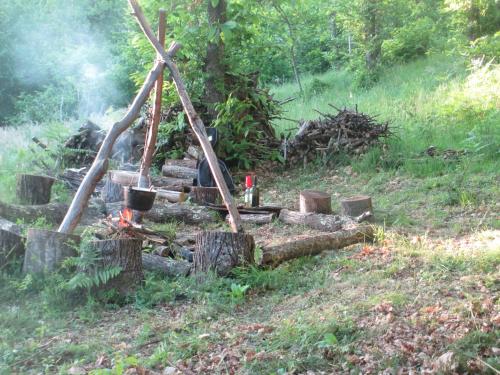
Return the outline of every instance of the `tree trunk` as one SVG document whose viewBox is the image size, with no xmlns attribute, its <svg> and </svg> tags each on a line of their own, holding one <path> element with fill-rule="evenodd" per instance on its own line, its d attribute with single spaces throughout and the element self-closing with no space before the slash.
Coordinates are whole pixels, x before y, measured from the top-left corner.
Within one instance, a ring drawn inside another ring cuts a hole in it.
<svg viewBox="0 0 500 375">
<path fill-rule="evenodd" d="M 193 168 L 184 167 L 182 166 L 164 165 L 162 168 L 162 172 L 163 176 L 170 177 L 186 179 L 188 179 L 192 180 L 197 177 L 197 170 Z"/>
<path fill-rule="evenodd" d="M 33 205 L 46 204 L 50 202 L 51 193 L 51 189 L 55 179 L 51 177 L 38 175 L 24 174 L 19 174 L 17 177 L 16 195 L 19 202 L 24 205 Z"/>
<path fill-rule="evenodd" d="M 208 112 L 212 118 L 217 118 L 217 112 L 214 107 L 217 103 L 221 103 L 225 101 L 224 79 L 226 71 L 226 67 L 224 61 L 224 44 L 221 35 L 221 27 L 227 20 L 226 14 L 227 6 L 226 0 L 219 0 L 216 7 L 212 7 L 212 1 L 208 0 L 207 3 L 208 24 L 210 29 L 216 30 L 212 39 L 207 42 L 206 56 L 204 70 L 206 75 L 205 86 L 205 102 L 207 105 Z"/>
<path fill-rule="evenodd" d="M 110 239 L 94 241 L 90 242 L 90 246 L 100 258 L 96 266 L 100 270 L 111 267 L 121 267 L 121 272 L 117 276 L 111 279 L 105 284 L 97 289 L 106 290 L 115 289 L 122 295 L 129 294 L 138 285 L 142 282 L 143 278 L 142 253 L 142 240 L 135 238 L 122 238 L 120 239 Z"/>
<path fill-rule="evenodd" d="M 280 213 L 279 218 L 282 222 L 289 224 L 305 225 L 311 228 L 323 231 L 334 232 L 342 228 L 342 226 L 345 222 L 340 216 L 336 215 L 317 214 L 311 213 L 302 213 L 295 211 L 291 211 L 286 209 L 282 209 Z"/>
<path fill-rule="evenodd" d="M 59 224 L 63 219 L 68 207 L 66 204 L 60 203 L 52 203 L 41 205 L 36 205 L 28 206 L 9 204 L 0 202 L 0 216 L 6 219 L 14 222 L 18 220 L 23 220 L 26 222 L 33 222 L 39 218 L 44 217 L 49 224 Z"/>
<path fill-rule="evenodd" d="M 141 28 L 151 44 L 160 55 L 171 73 L 172 78 L 185 112 L 187 116 L 192 129 L 198 140 L 203 150 L 211 170 L 213 176 L 219 189 L 224 202 L 231 216 L 231 227 L 234 233 L 242 232 L 241 220 L 235 204 L 224 178 L 217 158 L 207 135 L 203 122 L 195 110 L 176 64 L 172 61 L 171 57 L 163 48 L 155 37 L 136 0 L 128 0 L 136 18 Z"/>
<path fill-rule="evenodd" d="M 25 253 L 25 238 L 14 232 L 8 230 L 0 229 L 0 271 L 5 268 L 7 264 L 18 258 L 22 258 Z"/>
<path fill-rule="evenodd" d="M 337 232 L 312 236 L 298 236 L 294 238 L 290 238 L 283 241 L 274 241 L 274 243 L 265 244 L 262 246 L 263 252 L 263 256 L 261 264 L 278 264 L 288 260 L 304 256 L 309 256 L 316 255 L 325 250 L 332 250 L 339 249 L 357 243 L 371 240 L 373 233 L 373 228 L 370 226 L 360 226 L 356 228 L 337 231 Z"/>
<path fill-rule="evenodd" d="M 78 251 L 76 249 L 80 242 L 80 237 L 78 236 L 41 229 L 32 228 L 28 230 L 27 237 L 26 250 L 23 267 L 23 273 L 42 273 L 55 271 L 66 258 L 76 256 Z"/>
<path fill-rule="evenodd" d="M 304 213 L 332 214 L 331 203 L 331 195 L 324 192 L 311 190 L 305 190 L 300 192 L 300 212 Z"/>
<path fill-rule="evenodd" d="M 181 260 L 175 260 L 151 254 L 143 253 L 142 255 L 143 269 L 154 272 L 160 272 L 168 277 L 172 277 L 189 276 L 191 269 L 191 265 L 189 262 Z"/>
<path fill-rule="evenodd" d="M 191 188 L 190 196 L 193 202 L 202 205 L 215 204 L 219 203 L 220 199 L 220 195 L 218 189 L 215 187 L 206 187 L 196 186 Z"/>
<path fill-rule="evenodd" d="M 198 233 L 196 237 L 196 247 L 194 255 L 194 271 L 197 273 L 213 270 L 220 276 L 227 276 L 234 267 L 242 266 L 255 263 L 254 256 L 255 244 L 252 236 L 244 233 L 232 233 L 211 231 Z"/>
<path fill-rule="evenodd" d="M 351 217 L 358 217 L 366 212 L 372 212 L 373 210 L 371 197 L 367 196 L 355 196 L 341 200 L 341 204 L 344 214 Z"/>
</svg>

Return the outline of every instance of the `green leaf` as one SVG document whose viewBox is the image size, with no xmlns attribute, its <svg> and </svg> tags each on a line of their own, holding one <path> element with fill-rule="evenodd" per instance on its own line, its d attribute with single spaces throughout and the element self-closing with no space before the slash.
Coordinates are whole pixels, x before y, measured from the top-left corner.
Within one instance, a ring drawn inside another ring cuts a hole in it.
<svg viewBox="0 0 500 375">
<path fill-rule="evenodd" d="M 217 7 L 219 3 L 219 0 L 210 0 L 211 4 L 213 8 Z"/>
<path fill-rule="evenodd" d="M 222 26 L 224 29 L 224 27 L 226 28 L 233 29 L 237 27 L 238 23 L 236 21 L 232 20 L 229 20 L 225 22 Z"/>
</svg>

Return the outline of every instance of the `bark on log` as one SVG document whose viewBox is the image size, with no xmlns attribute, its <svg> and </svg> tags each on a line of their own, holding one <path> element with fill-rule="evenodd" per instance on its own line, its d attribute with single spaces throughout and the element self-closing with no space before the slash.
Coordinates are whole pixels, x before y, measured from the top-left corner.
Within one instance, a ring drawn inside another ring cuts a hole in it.
<svg viewBox="0 0 500 375">
<path fill-rule="evenodd" d="M 187 194 L 183 192 L 182 192 L 167 190 L 158 189 L 157 191 L 156 198 L 162 199 L 166 199 L 168 202 L 175 203 L 181 203 L 187 200 Z"/>
<path fill-rule="evenodd" d="M 368 211 L 373 212 L 372 203 L 371 197 L 367 196 L 361 196 L 356 196 L 344 199 L 341 200 L 341 204 L 344 214 L 351 217 L 357 217 Z"/>
<path fill-rule="evenodd" d="M 39 273 L 50 272 L 56 270 L 66 258 L 76 256 L 77 253 L 76 248 L 80 241 L 80 237 L 78 236 L 41 229 L 32 228 L 28 230 L 27 237 L 26 250 L 23 267 L 23 273 Z"/>
<path fill-rule="evenodd" d="M 242 231 L 241 220 L 235 204 L 225 181 L 217 158 L 207 135 L 204 124 L 195 110 L 176 64 L 172 61 L 171 57 L 164 49 L 152 31 L 137 1 L 138 0 L 129 0 L 129 3 L 138 22 L 142 30 L 158 54 L 162 57 L 163 61 L 171 73 L 173 81 L 192 129 L 196 136 L 202 148 L 222 197 L 231 217 L 231 226 L 233 231 L 237 233 Z"/>
<path fill-rule="evenodd" d="M 340 216 L 336 215 L 317 214 L 311 213 L 302 213 L 295 211 L 291 211 L 286 209 L 282 209 L 280 213 L 279 218 L 282 222 L 289 224 L 305 225 L 311 228 L 319 230 L 333 232 L 341 229 L 344 222 Z"/>
<path fill-rule="evenodd" d="M 196 237 L 196 246 L 194 256 L 194 269 L 195 273 L 206 272 L 213 270 L 220 276 L 225 276 L 229 274 L 234 267 L 243 266 L 255 263 L 254 256 L 255 244 L 252 236 L 244 233 L 233 233 L 209 231 L 198 233 Z"/>
<path fill-rule="evenodd" d="M 163 204 L 155 202 L 152 209 L 144 214 L 144 219 L 160 223 L 168 222 L 173 220 L 183 222 L 187 224 L 196 224 L 217 222 L 217 218 L 212 211 L 204 207 L 192 205 L 180 204 Z M 111 215 L 114 217 L 119 217 L 119 213 L 123 208 L 122 202 L 106 204 L 107 215 Z"/>
<path fill-rule="evenodd" d="M 142 256 L 142 240 L 134 238 L 123 238 L 119 239 L 110 239 L 94 241 L 90 242 L 90 248 L 98 254 L 99 260 L 95 266 L 101 270 L 110 267 L 120 267 L 121 271 L 117 276 L 111 279 L 105 284 L 97 288 L 100 290 L 106 290 L 115 289 L 122 295 L 129 294 L 137 286 L 141 283 L 144 277 L 143 273 Z"/>
<path fill-rule="evenodd" d="M 319 191 L 309 190 L 305 190 L 300 192 L 300 212 L 304 213 L 332 214 L 331 203 L 331 195 L 327 193 Z"/>
<path fill-rule="evenodd" d="M 23 226 L 19 225 L 16 224 L 11 221 L 5 219 L 1 217 L 0 218 L 0 229 L 14 233 L 20 236 L 23 228 Z"/>
<path fill-rule="evenodd" d="M 196 169 L 187 167 L 170 165 L 164 165 L 162 168 L 162 172 L 163 176 L 176 178 L 187 179 L 191 179 L 191 180 L 197 177 L 197 171 Z"/>
<path fill-rule="evenodd" d="M 277 216 L 273 213 L 269 213 L 271 214 L 241 214 L 241 219 L 243 223 L 249 223 L 259 225 L 271 223 L 275 216 Z M 229 222 L 230 218 L 229 216 L 230 215 L 226 216 L 226 222 Z"/>
<path fill-rule="evenodd" d="M 25 253 L 25 238 L 14 232 L 8 230 L 0 229 L 0 270 L 4 269 L 6 266 L 8 264 L 17 258 L 22 258 Z"/>
<path fill-rule="evenodd" d="M 44 217 L 49 224 L 59 224 L 63 219 L 68 207 L 66 204 L 60 203 L 52 203 L 41 205 L 34 205 L 28 206 L 9 204 L 0 202 L 0 216 L 10 221 L 23 220 L 26 222 L 33 222 L 40 217 Z"/>
<path fill-rule="evenodd" d="M 113 170 L 109 171 L 109 175 L 112 181 L 123 186 L 137 186 L 139 179 L 139 173 L 135 172 L 125 171 Z M 191 187 L 193 184 L 193 180 L 189 179 L 166 177 L 153 177 L 151 180 L 152 185 L 159 187 L 171 186 L 184 187 Z"/>
<path fill-rule="evenodd" d="M 213 204 L 218 204 L 221 198 L 218 188 L 214 187 L 210 187 L 192 186 L 190 194 L 191 200 L 195 203 L 202 205 Z"/>
<path fill-rule="evenodd" d="M 166 159 L 164 165 L 169 166 L 176 166 L 189 168 L 193 169 L 196 169 L 197 165 L 197 160 L 191 159 Z"/>
<path fill-rule="evenodd" d="M 181 260 L 175 260 L 151 254 L 143 253 L 142 255 L 143 269 L 149 271 L 162 273 L 168 277 L 178 277 L 182 276 L 184 277 L 189 275 L 191 271 L 191 265 L 189 262 Z"/>
<path fill-rule="evenodd" d="M 323 234 L 312 236 L 299 236 L 280 242 L 269 243 L 262 246 L 263 254 L 261 264 L 278 264 L 288 260 L 304 256 L 309 256 L 316 255 L 325 250 L 332 250 L 339 249 L 357 243 L 371 240 L 373 236 L 373 228 L 370 226 L 360 226 L 356 228 L 341 230 L 333 233 Z"/>
<path fill-rule="evenodd" d="M 18 174 L 17 178 L 16 195 L 19 202 L 24 205 L 35 205 L 46 204 L 50 202 L 51 193 L 51 189 L 55 179 L 51 177 L 38 175 L 24 174 Z"/>
<path fill-rule="evenodd" d="M 153 113 L 151 123 L 147 133 L 146 138 L 143 157 L 142 157 L 140 166 L 138 186 L 144 188 L 150 188 L 150 180 L 149 173 L 152 162 L 156 144 L 159 125 L 161 118 L 162 91 L 163 83 L 163 70 L 157 79 L 155 86 L 155 99 L 153 107 Z M 158 38 L 162 47 L 165 47 L 165 41 L 166 21 L 165 10 L 161 9 L 159 11 Z"/>
</svg>

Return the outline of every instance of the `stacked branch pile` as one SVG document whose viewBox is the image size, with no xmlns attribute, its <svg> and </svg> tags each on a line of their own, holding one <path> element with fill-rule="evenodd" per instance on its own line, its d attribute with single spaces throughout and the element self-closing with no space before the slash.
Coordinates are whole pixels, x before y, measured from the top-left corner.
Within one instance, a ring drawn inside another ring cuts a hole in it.
<svg viewBox="0 0 500 375">
<path fill-rule="evenodd" d="M 367 151 L 369 147 L 380 144 L 382 139 L 388 137 L 392 134 L 387 123 L 379 123 L 372 117 L 363 113 L 346 109 L 341 110 L 337 109 L 338 113 L 336 115 L 330 114 L 323 114 L 319 119 L 311 121 L 306 121 L 302 123 L 295 137 L 286 144 L 286 157 L 287 161 L 290 165 L 305 164 L 318 158 L 324 158 L 341 152 L 349 154 L 361 154 Z"/>
</svg>

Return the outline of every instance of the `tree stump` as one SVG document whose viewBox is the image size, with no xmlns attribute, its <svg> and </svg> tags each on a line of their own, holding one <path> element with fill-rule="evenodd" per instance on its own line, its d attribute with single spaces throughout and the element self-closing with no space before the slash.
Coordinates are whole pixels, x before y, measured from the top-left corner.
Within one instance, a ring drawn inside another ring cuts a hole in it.
<svg viewBox="0 0 500 375">
<path fill-rule="evenodd" d="M 190 198 L 193 202 L 201 205 L 213 204 L 217 204 L 221 201 L 221 197 L 217 187 L 207 187 L 195 186 L 191 188 Z"/>
<path fill-rule="evenodd" d="M 123 185 L 117 183 L 112 180 L 110 173 L 108 173 L 104 186 L 101 192 L 101 197 L 104 201 L 106 203 L 122 202 L 124 198 Z"/>
<path fill-rule="evenodd" d="M 120 239 L 110 239 L 94 241 L 90 242 L 90 248 L 96 251 L 99 258 L 100 258 L 97 265 L 98 269 L 103 269 L 117 266 L 121 268 L 121 272 L 115 277 L 110 280 L 104 285 L 100 286 L 98 290 L 108 290 L 113 289 L 117 290 L 119 294 L 124 295 L 129 294 L 138 285 L 142 282 L 143 278 L 142 251 L 142 240 L 135 238 L 122 238 Z"/>
<path fill-rule="evenodd" d="M 17 258 L 23 258 L 25 251 L 25 238 L 17 233 L 8 230 L 0 229 L 0 271 L 8 264 Z"/>
<path fill-rule="evenodd" d="M 24 205 L 40 205 L 49 203 L 51 195 L 51 189 L 55 179 L 47 176 L 24 174 L 18 174 L 17 178 L 16 195 L 19 202 Z"/>
<path fill-rule="evenodd" d="M 206 272 L 210 270 L 214 271 L 220 276 L 227 276 L 234 267 L 255 263 L 254 256 L 255 245 L 253 237 L 249 234 L 208 231 L 199 233 L 196 235 L 196 244 L 194 256 L 194 269 L 195 273 Z"/>
<path fill-rule="evenodd" d="M 300 193 L 300 213 L 311 213 L 330 214 L 332 213 L 331 204 L 331 195 L 327 193 L 319 191 L 309 190 L 305 190 Z"/>
<path fill-rule="evenodd" d="M 357 217 L 362 214 L 369 211 L 372 212 L 373 208 L 372 207 L 372 202 L 371 197 L 367 196 L 359 195 L 361 196 L 355 196 L 341 200 L 341 204 L 344 214 L 351 217 Z"/>
<path fill-rule="evenodd" d="M 23 267 L 23 273 L 39 273 L 50 272 L 56 270 L 66 258 L 76 256 L 77 252 L 76 250 L 80 240 L 79 236 L 62 233 L 43 229 L 32 228 L 28 230 L 27 237 L 26 250 Z"/>
</svg>

